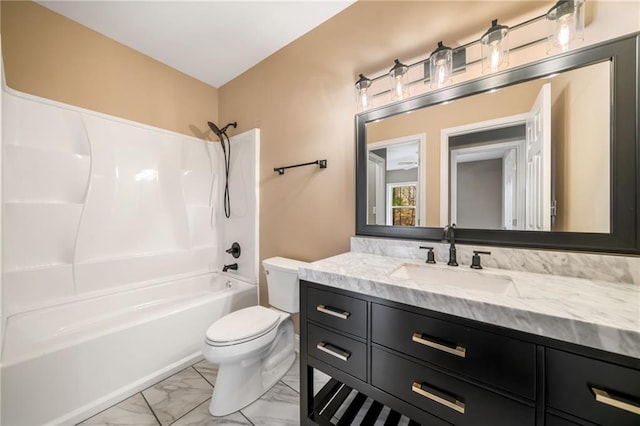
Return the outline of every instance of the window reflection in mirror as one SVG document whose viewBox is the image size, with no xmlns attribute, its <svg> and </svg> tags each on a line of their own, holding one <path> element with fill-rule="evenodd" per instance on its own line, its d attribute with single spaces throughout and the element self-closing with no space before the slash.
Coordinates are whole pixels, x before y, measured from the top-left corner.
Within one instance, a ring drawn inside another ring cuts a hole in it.
<svg viewBox="0 0 640 426">
<path fill-rule="evenodd" d="M 367 220 L 369 224 L 400 226 L 419 226 L 425 221 L 421 216 L 421 207 L 420 202 L 423 184 L 421 177 L 424 175 L 423 164 L 420 153 L 424 151 L 425 134 L 417 134 L 394 139 L 378 141 L 367 145 Z"/>
<path fill-rule="evenodd" d="M 415 226 L 440 227 L 454 222 L 461 228 L 610 233 L 610 187 L 611 181 L 610 158 L 610 62 L 606 61 L 547 77 L 429 107 L 366 124 L 366 129 L 369 158 L 367 174 L 368 184 L 368 224 L 392 225 L 396 223 L 410 226 L 410 206 L 395 205 L 389 193 L 391 185 L 416 183 Z M 416 135 L 421 136 L 424 147 L 416 178 L 394 180 L 382 168 L 386 167 L 384 155 L 395 143 L 400 146 Z M 393 212 L 397 209 L 401 218 L 395 223 Z"/>
</svg>

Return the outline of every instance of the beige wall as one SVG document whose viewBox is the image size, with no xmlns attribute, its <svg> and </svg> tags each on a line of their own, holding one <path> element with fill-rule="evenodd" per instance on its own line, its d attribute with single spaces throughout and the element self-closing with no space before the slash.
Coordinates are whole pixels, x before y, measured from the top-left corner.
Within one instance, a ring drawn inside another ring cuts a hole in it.
<svg viewBox="0 0 640 426">
<path fill-rule="evenodd" d="M 189 135 L 202 138 L 207 128 L 206 121 L 218 119 L 218 93 L 217 89 L 180 72 L 30 1 L 1 1 L 1 14 L 2 49 L 7 85 L 16 90 Z"/>
<path fill-rule="evenodd" d="M 355 163 L 354 116 L 356 109 L 353 86 L 359 72 L 369 73 L 391 65 L 395 57 L 404 58 L 413 57 L 433 47 L 441 39 L 454 41 L 483 30 L 496 15 L 508 20 L 541 4 L 536 2 L 424 2 L 358 2 L 312 31 L 279 51 L 232 81 L 220 88 L 220 122 L 239 121 L 238 133 L 257 126 L 261 128 L 260 230 L 260 255 L 262 259 L 276 255 L 311 261 L 348 251 L 350 237 L 355 234 Z M 327 158 L 329 168 L 322 170 L 311 167 L 293 169 L 281 177 L 272 171 L 273 167 Z M 266 289 L 263 274 L 260 288 Z M 266 302 L 263 289 L 262 303 Z"/>
<path fill-rule="evenodd" d="M 574 232 L 610 232 L 610 100 L 610 65 L 608 61 L 556 76 L 552 82 L 552 141 L 557 143 L 554 153 L 556 162 L 556 197 L 558 201 L 558 212 L 554 229 L 559 231 Z"/>
</svg>

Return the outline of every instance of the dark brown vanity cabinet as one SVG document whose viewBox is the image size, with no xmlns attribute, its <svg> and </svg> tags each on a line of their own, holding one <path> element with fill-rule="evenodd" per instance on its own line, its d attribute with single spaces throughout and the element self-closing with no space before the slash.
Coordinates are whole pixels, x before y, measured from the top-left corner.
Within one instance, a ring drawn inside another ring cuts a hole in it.
<svg viewBox="0 0 640 426">
<path fill-rule="evenodd" d="M 301 404 L 301 424 L 397 424 L 405 416 L 411 425 L 501 426 L 640 425 L 640 360 L 617 355 L 384 300 L 303 281 L 301 285 Z M 321 391 L 313 390 L 313 372 L 316 368 L 333 378 Z"/>
</svg>

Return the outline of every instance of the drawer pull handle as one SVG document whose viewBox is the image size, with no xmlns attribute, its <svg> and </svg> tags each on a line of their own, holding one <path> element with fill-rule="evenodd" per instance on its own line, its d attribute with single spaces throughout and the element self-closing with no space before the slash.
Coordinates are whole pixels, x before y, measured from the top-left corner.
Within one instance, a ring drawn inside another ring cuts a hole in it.
<svg viewBox="0 0 640 426">
<path fill-rule="evenodd" d="M 605 391 L 591 386 L 591 389 L 595 395 L 596 401 L 630 412 L 634 414 L 640 415 L 640 406 L 637 405 L 630 402 L 620 400 L 615 398 Z"/>
<path fill-rule="evenodd" d="M 423 335 L 419 333 L 414 333 L 412 337 L 412 341 L 426 346 L 446 352 L 464 358 L 466 357 L 466 350 L 464 347 L 457 345 L 455 347 L 451 346 L 425 339 Z"/>
<path fill-rule="evenodd" d="M 411 389 L 413 392 L 454 410 L 460 413 L 464 414 L 465 410 L 465 403 L 458 400 L 457 398 L 453 397 L 450 400 L 444 397 L 431 392 L 426 391 L 423 387 L 423 384 L 414 381 Z"/>
<path fill-rule="evenodd" d="M 328 354 L 346 362 L 351 355 L 351 353 L 341 349 L 333 345 L 323 342 L 319 342 L 316 347 L 320 350 Z"/>
<path fill-rule="evenodd" d="M 350 315 L 350 313 L 346 311 L 342 311 L 325 305 L 318 305 L 317 307 L 317 311 L 333 316 L 343 319 L 347 319 Z"/>
</svg>

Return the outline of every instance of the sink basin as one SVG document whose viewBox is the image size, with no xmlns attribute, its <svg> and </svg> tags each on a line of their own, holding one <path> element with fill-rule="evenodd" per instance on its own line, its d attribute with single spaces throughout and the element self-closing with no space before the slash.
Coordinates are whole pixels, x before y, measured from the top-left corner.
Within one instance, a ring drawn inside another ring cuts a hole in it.
<svg viewBox="0 0 640 426">
<path fill-rule="evenodd" d="M 391 273 L 390 276 L 395 278 L 410 279 L 424 285 L 447 286 L 468 290 L 481 291 L 497 294 L 506 294 L 515 290 L 514 284 L 510 277 L 506 276 L 480 272 L 471 270 L 463 270 L 452 268 L 446 268 L 429 265 L 403 264 Z"/>
</svg>

